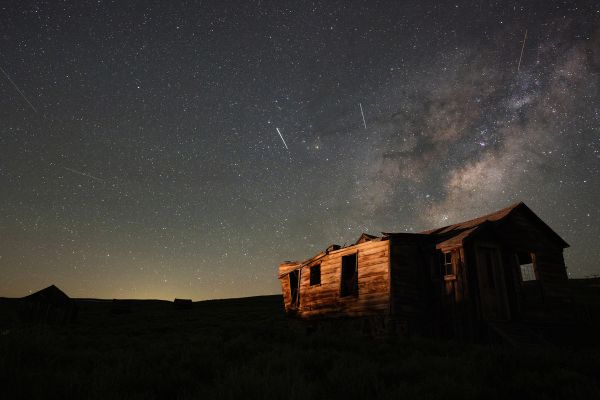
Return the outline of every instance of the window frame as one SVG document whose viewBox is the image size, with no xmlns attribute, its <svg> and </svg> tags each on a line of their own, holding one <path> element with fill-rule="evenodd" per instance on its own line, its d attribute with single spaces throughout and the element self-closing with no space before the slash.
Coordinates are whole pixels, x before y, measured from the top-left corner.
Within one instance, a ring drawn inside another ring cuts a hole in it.
<svg viewBox="0 0 600 400">
<path fill-rule="evenodd" d="M 533 252 L 519 252 L 516 254 L 517 264 L 518 264 L 519 278 L 521 284 L 526 284 L 530 282 L 539 282 L 540 280 L 538 268 L 537 269 L 536 254 Z M 530 271 L 527 277 L 533 279 L 525 279 L 523 267 L 530 267 Z M 528 254 L 528 262 L 521 262 L 522 258 L 521 255 Z"/>
<path fill-rule="evenodd" d="M 456 273 L 453 252 L 451 251 L 446 252 L 442 252 L 441 257 L 441 263 L 443 276 L 444 280 L 456 280 Z M 450 273 L 448 273 L 448 267 L 450 267 Z"/>
<path fill-rule="evenodd" d="M 316 287 L 321 285 L 322 283 L 322 279 L 321 281 L 322 276 L 321 267 L 321 263 L 317 263 L 315 264 L 310 266 L 309 269 L 309 287 Z M 314 282 L 313 279 L 313 272 L 318 269 L 318 282 Z"/>
<path fill-rule="evenodd" d="M 358 251 L 346 254 L 341 256 L 340 275 L 340 298 L 345 298 L 358 297 L 359 293 L 358 276 Z M 354 256 L 355 261 L 354 266 L 354 270 L 353 277 L 354 275 L 353 283 L 351 291 L 346 292 L 344 282 L 345 284 L 344 263 L 344 259 Z"/>
</svg>

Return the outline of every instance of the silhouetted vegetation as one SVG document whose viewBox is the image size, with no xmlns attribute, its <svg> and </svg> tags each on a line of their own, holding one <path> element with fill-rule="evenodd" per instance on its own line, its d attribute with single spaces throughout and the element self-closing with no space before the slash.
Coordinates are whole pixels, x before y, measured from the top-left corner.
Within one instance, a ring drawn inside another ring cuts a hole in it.
<svg viewBox="0 0 600 400">
<path fill-rule="evenodd" d="M 0 398 L 5 399 L 193 399 L 301 399 L 320 398 L 335 399 L 410 398 L 449 399 L 552 398 L 587 399 L 600 397 L 600 385 L 597 378 L 600 365 L 600 348 L 527 347 L 519 349 L 421 339 L 372 339 L 359 329 L 347 330 L 345 326 L 328 325 L 326 329 L 307 329 L 305 325 L 284 316 L 281 296 L 262 297 L 193 303 L 191 309 L 175 309 L 170 301 L 135 301 L 128 303 L 128 313 L 111 312 L 115 305 L 110 301 L 78 301 L 79 314 L 77 323 L 67 325 L 25 324 L 19 322 L 13 301 L 0 302 Z"/>
</svg>

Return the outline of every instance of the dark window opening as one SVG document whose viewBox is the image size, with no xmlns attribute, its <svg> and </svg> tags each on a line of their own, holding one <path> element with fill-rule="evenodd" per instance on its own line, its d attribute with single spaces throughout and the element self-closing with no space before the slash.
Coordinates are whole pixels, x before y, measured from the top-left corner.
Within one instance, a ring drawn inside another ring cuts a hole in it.
<svg viewBox="0 0 600 400">
<path fill-rule="evenodd" d="M 289 273 L 290 295 L 291 293 L 291 304 L 293 305 L 297 305 L 299 301 L 298 284 L 299 271 L 297 270 L 296 270 Z"/>
<path fill-rule="evenodd" d="M 454 270 L 452 262 L 452 254 L 453 253 L 449 252 L 447 253 L 443 253 L 442 257 L 443 269 L 444 275 L 445 277 L 454 275 Z"/>
<path fill-rule="evenodd" d="M 309 274 L 310 278 L 310 286 L 320 285 L 321 283 L 321 264 L 316 264 L 318 265 L 311 266 L 309 271 L 311 272 Z"/>
<path fill-rule="evenodd" d="M 357 254 L 356 253 L 348 255 L 342 257 L 341 284 L 341 297 L 349 296 L 358 294 L 358 277 L 357 258 Z"/>
<path fill-rule="evenodd" d="M 521 252 L 523 253 L 517 253 L 517 255 L 520 267 L 521 282 L 535 281 L 538 280 L 534 263 L 534 258 L 531 253 Z"/>
</svg>

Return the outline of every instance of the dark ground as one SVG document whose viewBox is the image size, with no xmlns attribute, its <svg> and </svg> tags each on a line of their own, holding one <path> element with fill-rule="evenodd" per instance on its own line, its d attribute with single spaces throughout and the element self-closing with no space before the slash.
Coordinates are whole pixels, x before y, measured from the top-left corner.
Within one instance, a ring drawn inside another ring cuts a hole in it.
<svg viewBox="0 0 600 400">
<path fill-rule="evenodd" d="M 457 399 L 486 398 L 585 399 L 600 398 L 600 346 L 553 346 L 517 348 L 468 344 L 426 339 L 374 339 L 361 332 L 342 327 L 311 331 L 284 316 L 281 295 L 249 298 L 199 302 L 186 310 L 176 310 L 170 301 L 135 301 L 115 313 L 110 301 L 79 301 L 79 322 L 67 326 L 25 325 L 18 321 L 14 301 L 0 301 L 0 399 L 186 399 L 190 398 L 207 399 L 348 399 L 395 398 Z"/>
</svg>

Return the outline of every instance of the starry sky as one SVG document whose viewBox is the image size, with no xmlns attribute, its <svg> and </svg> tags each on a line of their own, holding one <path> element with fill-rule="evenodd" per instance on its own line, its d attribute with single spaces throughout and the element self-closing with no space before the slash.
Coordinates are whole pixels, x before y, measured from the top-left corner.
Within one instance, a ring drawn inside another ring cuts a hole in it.
<svg viewBox="0 0 600 400">
<path fill-rule="evenodd" d="M 54 283 L 72 297 L 194 299 L 238 297 L 281 292 L 276 275 L 280 261 L 308 258 L 332 243 L 349 244 L 363 232 L 417 232 L 488 213 L 522 200 L 571 245 L 564 255 L 572 278 L 600 274 L 600 3 L 592 1 L 238 1 L 24 1 L 0 5 L 0 296 L 22 296 Z"/>
</svg>

